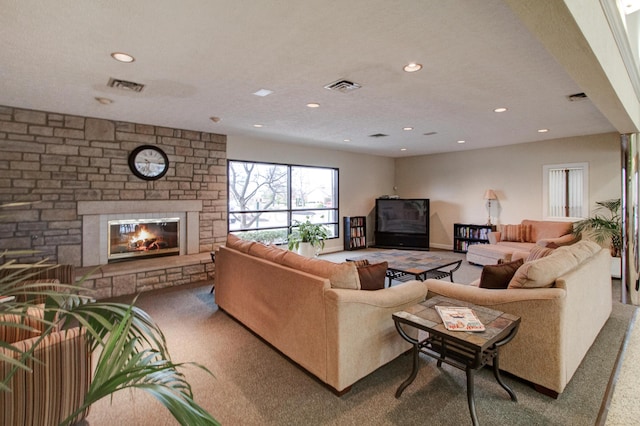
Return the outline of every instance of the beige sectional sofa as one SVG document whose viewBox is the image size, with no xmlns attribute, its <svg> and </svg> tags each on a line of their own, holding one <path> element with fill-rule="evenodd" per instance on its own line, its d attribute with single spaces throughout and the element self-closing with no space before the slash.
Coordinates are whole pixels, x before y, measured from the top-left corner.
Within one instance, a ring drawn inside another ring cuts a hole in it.
<svg viewBox="0 0 640 426">
<path fill-rule="evenodd" d="M 373 291 L 361 290 L 357 269 L 352 262 L 335 263 L 317 259 L 308 259 L 286 250 L 251 242 L 246 242 L 230 235 L 225 246 L 218 248 L 215 257 L 215 300 L 219 307 L 334 390 L 338 395 L 348 391 L 351 385 L 409 349 L 410 345 L 401 338 L 395 329 L 391 314 L 425 299 L 427 291 L 424 283 L 417 281 Z"/>
<path fill-rule="evenodd" d="M 548 256 L 524 263 L 509 282 L 509 288 L 497 290 L 427 279 L 428 297 L 439 295 L 454 298 L 520 316 L 521 324 L 516 338 L 501 349 L 500 364 L 501 369 L 533 383 L 539 391 L 555 397 L 565 388 L 611 313 L 612 299 L 609 251 L 590 241 L 581 241 L 571 245 L 557 248 Z"/>
<path fill-rule="evenodd" d="M 515 252 L 529 252 L 534 245 L 553 248 L 574 243 L 576 239 L 572 233 L 573 222 L 523 220 L 520 224 L 512 225 L 499 225 L 496 232 L 489 232 L 489 238 L 490 244 L 478 244 L 469 246 L 466 258 L 468 262 L 480 265 L 491 265 L 510 260 Z"/>
</svg>

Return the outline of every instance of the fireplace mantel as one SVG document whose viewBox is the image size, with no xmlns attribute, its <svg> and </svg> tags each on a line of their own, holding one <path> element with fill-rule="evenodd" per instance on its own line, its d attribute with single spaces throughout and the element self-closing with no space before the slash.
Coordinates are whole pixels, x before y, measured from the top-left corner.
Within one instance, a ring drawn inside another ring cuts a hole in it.
<svg viewBox="0 0 640 426">
<path fill-rule="evenodd" d="M 132 215 L 147 215 L 144 217 L 160 217 L 174 215 L 180 216 L 182 220 L 181 229 L 181 254 L 199 254 L 199 216 L 202 209 L 202 201 L 198 200 L 165 200 L 161 201 L 78 201 L 78 215 L 82 216 L 83 239 L 82 254 L 82 267 L 106 264 L 107 220 L 128 218 Z"/>
</svg>

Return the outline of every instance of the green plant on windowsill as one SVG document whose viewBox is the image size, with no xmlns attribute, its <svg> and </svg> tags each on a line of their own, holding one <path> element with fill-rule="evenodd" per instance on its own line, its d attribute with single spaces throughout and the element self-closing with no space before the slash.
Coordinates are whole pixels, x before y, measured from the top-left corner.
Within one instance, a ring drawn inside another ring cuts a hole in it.
<svg viewBox="0 0 640 426">
<path fill-rule="evenodd" d="M 579 236 L 584 233 L 592 238 L 599 244 L 610 243 L 612 256 L 619 257 L 622 249 L 622 219 L 620 211 L 621 205 L 621 199 L 611 199 L 609 200 L 596 202 L 597 206 L 592 217 L 578 221 L 573 223 L 573 234 Z M 607 214 L 602 214 L 603 210 Z"/>
<path fill-rule="evenodd" d="M 4 375 L 0 375 L 0 392 L 11 392 L 12 377 L 20 370 L 31 371 L 29 365 L 33 362 L 43 362 L 34 359 L 34 351 L 47 337 L 58 331 L 78 326 L 84 328 L 89 349 L 94 356 L 94 368 L 88 389 L 79 408 L 60 423 L 65 426 L 71 424 L 95 402 L 120 390 L 128 388 L 144 390 L 155 397 L 181 425 L 220 425 L 212 416 L 195 402 L 191 387 L 182 372 L 184 367 L 193 366 L 211 374 L 207 367 L 194 363 L 174 363 L 171 359 L 163 332 L 150 316 L 144 311 L 131 304 L 95 301 L 81 284 L 84 278 L 74 285 L 32 282 L 38 273 L 47 268 L 55 268 L 59 265 L 45 266 L 46 260 L 31 264 L 20 264 L 7 258 L 20 255 L 31 256 L 38 252 L 5 250 L 0 252 L 0 295 L 16 298 L 0 304 L 0 327 L 18 332 L 27 330 L 38 335 L 29 349 L 22 353 L 13 343 L 0 340 L 0 364 L 4 363 L 9 366 Z M 17 322 L 6 320 L 6 313 L 21 319 Z M 37 303 L 41 299 L 45 299 L 44 305 Z"/>
<path fill-rule="evenodd" d="M 291 232 L 288 238 L 288 246 L 289 250 L 298 250 L 301 243 L 309 243 L 314 249 L 319 250 L 323 249 L 325 244 L 325 240 L 328 236 L 328 232 L 325 226 L 320 224 L 315 224 L 310 221 L 308 216 L 304 222 L 297 221 L 291 228 Z"/>
</svg>

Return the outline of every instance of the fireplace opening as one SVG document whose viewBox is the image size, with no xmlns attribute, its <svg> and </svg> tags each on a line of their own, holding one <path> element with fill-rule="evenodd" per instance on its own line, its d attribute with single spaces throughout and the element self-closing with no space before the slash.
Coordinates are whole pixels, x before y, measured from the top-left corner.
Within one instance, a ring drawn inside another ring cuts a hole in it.
<svg viewBox="0 0 640 426">
<path fill-rule="evenodd" d="M 159 219 L 140 219 L 112 220 L 108 221 L 108 263 L 142 258 L 175 255 L 180 253 L 179 238 L 180 218 L 161 218 Z"/>
</svg>

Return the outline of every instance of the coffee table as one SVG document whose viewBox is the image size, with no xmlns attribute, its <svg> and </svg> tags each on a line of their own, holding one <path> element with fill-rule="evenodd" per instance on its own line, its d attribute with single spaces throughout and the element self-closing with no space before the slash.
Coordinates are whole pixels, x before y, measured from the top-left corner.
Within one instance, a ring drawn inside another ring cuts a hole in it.
<svg viewBox="0 0 640 426">
<path fill-rule="evenodd" d="M 399 398 L 406 387 L 410 385 L 417 375 L 419 364 L 419 354 L 421 353 L 436 359 L 439 368 L 443 362 L 466 372 L 467 384 L 467 399 L 473 425 L 478 425 L 474 395 L 474 374 L 492 359 L 494 378 L 507 392 L 513 402 L 518 400 L 512 389 L 503 382 L 499 369 L 499 348 L 512 340 L 516 335 L 520 322 L 520 317 L 484 307 L 461 301 L 440 296 L 436 296 L 392 315 L 397 330 L 402 337 L 412 345 L 413 364 L 411 374 L 397 389 L 395 396 Z M 486 328 L 484 332 L 450 331 L 446 329 L 435 307 L 436 305 L 470 307 Z M 410 327 L 427 332 L 427 337 L 421 340 L 411 337 L 403 327 Z"/>
<path fill-rule="evenodd" d="M 345 259 L 348 261 L 367 260 L 371 263 L 388 262 L 388 267 L 386 275 L 390 287 L 393 280 L 405 281 L 409 279 L 414 279 L 423 281 L 428 278 L 440 279 L 448 276 L 453 283 L 453 273 L 460 268 L 462 261 L 461 259 L 452 258 L 436 255 L 430 252 L 405 250 L 383 250 L 381 251 L 373 251 L 361 256 Z"/>
</svg>

